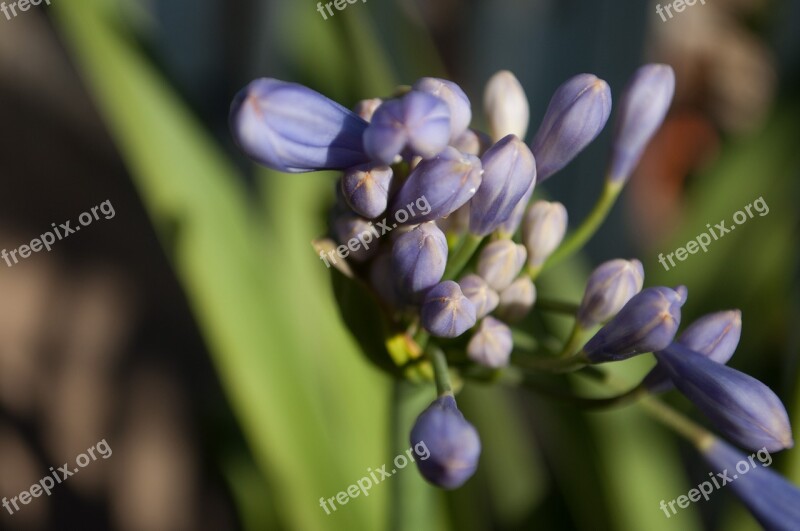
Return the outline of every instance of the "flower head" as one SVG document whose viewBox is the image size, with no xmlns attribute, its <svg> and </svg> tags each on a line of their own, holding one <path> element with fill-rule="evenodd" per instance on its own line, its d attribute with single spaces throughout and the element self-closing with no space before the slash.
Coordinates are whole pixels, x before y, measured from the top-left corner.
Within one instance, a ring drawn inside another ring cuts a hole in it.
<svg viewBox="0 0 800 531">
<path fill-rule="evenodd" d="M 527 253 L 525 247 L 510 240 L 498 240 L 488 244 L 481 250 L 476 267 L 478 273 L 487 283 L 493 289 L 499 292 L 505 289 L 516 279 L 525 263 Z"/>
<path fill-rule="evenodd" d="M 532 204 L 525 214 L 522 231 L 522 240 L 527 250 L 528 266 L 532 268 L 539 268 L 556 249 L 563 239 L 566 232 L 568 217 L 566 209 L 563 204 L 556 202 L 551 202 L 540 200 Z"/>
<path fill-rule="evenodd" d="M 492 368 L 499 368 L 507 365 L 513 348 L 513 342 L 511 330 L 507 325 L 491 316 L 486 316 L 481 322 L 477 330 L 470 340 L 467 346 L 467 354 L 470 359 L 481 365 Z"/>
<path fill-rule="evenodd" d="M 398 290 L 411 300 L 421 297 L 427 290 L 438 284 L 444 274 L 448 253 L 446 237 L 434 222 L 427 222 L 420 225 L 411 230 L 400 235 L 394 243 L 391 253 L 391 264 Z"/>
<path fill-rule="evenodd" d="M 529 123 L 529 105 L 524 89 L 512 72 L 505 70 L 501 70 L 492 76 L 487 83 L 484 92 L 484 109 L 493 139 L 498 140 L 509 134 L 516 135 L 519 139 L 524 139 Z"/>
<path fill-rule="evenodd" d="M 455 83 L 451 81 L 437 78 L 425 77 L 416 81 L 412 87 L 416 91 L 428 93 L 442 100 L 446 103 L 449 110 L 450 120 L 450 140 L 454 140 L 460 136 L 469 126 L 472 117 L 470 101 L 462 89 Z"/>
<path fill-rule="evenodd" d="M 584 328 L 588 328 L 594 325 L 606 322 L 619 312 L 622 307 L 635 295 L 641 291 L 643 285 L 644 273 L 641 262 L 635 259 L 629 260 L 616 259 L 603 263 L 594 270 L 590 276 L 587 285 L 577 316 L 579 324 Z"/>
</svg>

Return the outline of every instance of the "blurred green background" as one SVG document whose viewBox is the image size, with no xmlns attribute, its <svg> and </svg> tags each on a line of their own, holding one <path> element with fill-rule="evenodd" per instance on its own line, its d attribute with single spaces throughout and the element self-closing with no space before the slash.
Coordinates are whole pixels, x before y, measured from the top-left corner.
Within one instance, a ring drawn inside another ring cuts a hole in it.
<svg viewBox="0 0 800 531">
<path fill-rule="evenodd" d="M 471 97 L 478 126 L 483 84 L 498 69 L 513 70 L 529 94 L 533 132 L 555 87 L 572 74 L 590 71 L 609 81 L 615 98 L 636 66 L 648 61 L 669 62 L 679 77 L 674 107 L 619 205 L 584 254 L 541 278 L 539 292 L 577 302 L 591 264 L 617 257 L 639 257 L 645 265 L 645 284 L 688 285 L 684 322 L 708 312 L 734 307 L 743 309 L 743 338 L 732 365 L 765 381 L 779 394 L 800 426 L 798 239 L 800 100 L 800 1 L 725 0 L 698 5 L 663 23 L 652 2 L 552 0 L 368 0 L 323 21 L 313 1 L 198 0 L 54 0 L 8 21 L 0 17 L 0 183 L 0 244 L 12 248 L 107 198 L 117 207 L 117 219 L 60 243 L 55 250 L 0 273 L 0 495 L 11 496 L 104 436 L 116 453 L 95 471 L 12 516 L 0 512 L 3 529 L 486 530 L 547 529 L 613 530 L 706 529 L 745 530 L 759 528 L 726 491 L 667 520 L 657 505 L 684 493 L 706 476 L 707 468 L 683 443 L 633 408 L 588 414 L 527 392 L 470 384 L 458 401 L 481 434 L 484 449 L 478 474 L 464 488 L 447 494 L 431 488 L 409 467 L 329 516 L 318 505 L 405 450 L 411 422 L 434 396 L 433 387 L 396 383 L 368 362 L 340 320 L 326 271 L 309 244 L 325 231 L 325 212 L 333 199 L 334 174 L 285 175 L 255 168 L 234 148 L 227 127 L 227 107 L 238 88 L 262 75 L 304 83 L 348 106 L 429 74 L 456 80 Z M 547 195 L 566 204 L 573 224 L 587 213 L 601 188 L 609 130 L 568 168 L 546 184 Z M 668 272 L 656 260 L 762 195 L 771 211 Z M 792 449 L 772 465 L 800 484 L 800 454 Z M 637 358 L 615 371 L 633 383 L 653 362 Z M 677 407 L 694 414 L 682 398 L 669 395 Z"/>
</svg>

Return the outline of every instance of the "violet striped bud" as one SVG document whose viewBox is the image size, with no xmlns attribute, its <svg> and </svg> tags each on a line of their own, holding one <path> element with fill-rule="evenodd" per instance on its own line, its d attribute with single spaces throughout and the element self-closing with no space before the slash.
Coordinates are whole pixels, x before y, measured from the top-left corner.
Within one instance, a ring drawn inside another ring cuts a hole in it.
<svg viewBox="0 0 800 531">
<path fill-rule="evenodd" d="M 510 323 L 515 323 L 522 320 L 528 314 L 535 304 L 536 298 L 536 287 L 528 276 L 523 276 L 518 278 L 506 288 L 500 292 L 500 297 L 498 308 L 495 313 L 502 319 Z"/>
<path fill-rule="evenodd" d="M 522 86 L 514 74 L 507 70 L 500 70 L 490 78 L 485 87 L 483 105 L 492 138 L 496 141 L 510 133 L 522 139 L 526 136 L 529 123 L 529 106 L 527 97 Z"/>
<path fill-rule="evenodd" d="M 605 323 L 618 313 L 625 304 L 642 289 L 644 277 L 643 267 L 640 261 L 635 259 L 631 260 L 616 259 L 603 263 L 594 270 L 590 276 L 587 285 L 577 316 L 578 324 L 584 328 L 589 328 L 595 325 Z"/>
<path fill-rule="evenodd" d="M 411 91 L 399 99 L 386 101 L 376 109 L 369 124 L 364 133 L 364 149 L 374 160 L 387 164 L 392 164 L 398 156 L 407 149 L 413 154 L 430 159 L 447 146 L 449 140 L 450 124 L 450 116 L 447 106 L 443 100 L 423 92 Z"/>
<path fill-rule="evenodd" d="M 522 241 L 527 250 L 528 266 L 532 268 L 540 268 L 551 254 L 555 251 L 562 241 L 566 232 L 568 220 L 568 216 L 565 206 L 559 202 L 551 202 L 540 200 L 532 204 L 525 214 L 522 229 Z"/>
<path fill-rule="evenodd" d="M 516 232 L 520 225 L 534 191 L 535 183 L 534 181 L 528 188 L 516 205 L 507 219 L 498 226 L 497 231 L 502 238 L 511 238 Z"/>
<path fill-rule="evenodd" d="M 459 280 L 458 282 L 463 294 L 473 303 L 476 309 L 476 318 L 480 319 L 495 310 L 499 303 L 499 294 L 491 288 L 489 286 L 483 278 L 475 274 L 469 274 Z"/>
<path fill-rule="evenodd" d="M 434 336 L 449 338 L 457 337 L 476 324 L 476 309 L 472 302 L 465 297 L 458 284 L 453 281 L 443 281 L 428 291 L 425 296 L 420 312 L 421 322 L 424 328 Z"/>
<path fill-rule="evenodd" d="M 242 151 L 255 161 L 270 168 L 285 172 L 293 173 L 329 169 L 343 169 L 367 162 L 369 158 L 364 151 L 362 139 L 367 123 L 358 116 L 332 100 L 305 86 L 269 78 L 262 78 L 253 81 L 238 93 L 232 102 L 229 121 L 234 139 Z"/>
<path fill-rule="evenodd" d="M 637 70 L 626 88 L 620 101 L 613 137 L 611 158 L 609 166 L 608 177 L 611 182 L 622 184 L 628 179 L 640 160 L 647 145 L 662 123 L 670 106 L 675 91 L 675 74 L 670 66 L 663 64 L 647 64 Z"/>
<path fill-rule="evenodd" d="M 423 161 L 412 171 L 392 201 L 389 212 L 394 216 L 397 211 L 406 208 L 408 204 L 416 201 L 421 197 L 426 197 L 431 209 L 426 213 L 422 213 L 412 218 L 414 223 L 434 220 L 447 216 L 466 203 L 474 196 L 481 182 L 482 169 L 480 161 L 477 157 L 460 153 L 454 148 L 448 147 L 433 159 Z"/>
<path fill-rule="evenodd" d="M 591 142 L 600 134 L 608 119 L 611 108 L 611 92 L 606 82 L 590 74 L 580 74 L 570 79 L 558 88 L 550 101 L 543 120 L 532 142 L 532 150 L 537 162 L 538 182 L 543 182 L 570 162 Z"/>
<path fill-rule="evenodd" d="M 500 368 L 508 365 L 513 346 L 513 342 L 511 330 L 506 324 L 488 315 L 483 319 L 467 345 L 467 355 L 474 362 L 490 368 Z"/>
<path fill-rule="evenodd" d="M 335 238 L 342 245 L 338 248 L 341 249 L 340 256 L 347 257 L 356 262 L 363 262 L 374 256 L 378 249 L 379 240 L 377 239 L 376 230 L 368 220 L 351 214 L 346 214 L 338 217 L 334 222 L 332 227 Z"/>
<path fill-rule="evenodd" d="M 534 185 L 536 174 L 536 166 L 533 155 L 525 144 L 514 135 L 508 135 L 494 145 L 480 158 L 484 172 L 481 184 L 470 203 L 470 232 L 480 236 L 486 236 L 507 219 L 530 187 Z"/>
<path fill-rule="evenodd" d="M 375 218 L 384 212 L 387 206 L 390 187 L 393 175 L 392 167 L 370 164 L 364 164 L 347 169 L 341 180 L 341 190 L 345 200 L 350 208 L 358 214 L 366 218 Z"/>
<path fill-rule="evenodd" d="M 746 374 L 712 360 L 677 343 L 674 343 L 656 353 L 659 364 L 666 369 L 675 385 L 716 427 L 726 437 L 743 447 L 752 450 L 764 448 L 771 452 L 793 447 L 793 441 L 790 423 L 785 407 L 775 393 L 760 381 Z"/>
<path fill-rule="evenodd" d="M 718 363 L 726 364 L 734 353 L 740 339 L 742 324 L 740 310 L 729 310 L 706 315 L 696 320 L 680 334 L 676 342 Z M 653 393 L 658 393 L 670 390 L 673 385 L 666 370 L 660 365 L 656 365 L 644 379 L 643 384 Z"/>
<path fill-rule="evenodd" d="M 391 262 L 398 290 L 410 300 L 416 300 L 427 290 L 438 284 L 444 274 L 448 253 L 447 242 L 444 234 L 432 221 L 420 225 L 398 237 L 393 245 L 391 253 Z"/>
<path fill-rule="evenodd" d="M 680 322 L 680 308 L 684 302 L 674 290 L 666 287 L 652 287 L 643 290 L 628 301 L 614 318 L 599 330 L 582 349 L 589 362 L 596 363 L 623 360 L 638 354 L 657 351 L 665 348 L 672 342 Z"/>
<path fill-rule="evenodd" d="M 477 468 L 481 449 L 480 439 L 477 430 L 467 421 L 459 410 L 452 395 L 444 395 L 436 400 L 419 415 L 411 431 L 410 438 L 411 446 L 415 448 L 422 446 L 427 448 L 429 456 L 425 459 L 420 458 L 415 461 L 422 476 L 432 484 L 445 489 L 455 489 L 464 484 L 474 473 Z"/>
<path fill-rule="evenodd" d="M 702 450 L 702 455 L 711 466 L 714 472 L 710 472 L 711 480 L 706 480 L 699 488 L 704 492 L 703 486 L 707 484 L 710 490 L 713 482 L 720 486 L 727 485 L 742 502 L 764 529 L 786 531 L 795 530 L 800 519 L 800 489 L 769 467 L 772 463 L 772 457 L 766 447 L 760 448 L 756 453 L 748 456 L 721 440 L 715 439 Z"/>
<path fill-rule="evenodd" d="M 470 101 L 462 89 L 455 83 L 451 81 L 437 78 L 425 77 L 416 81 L 412 87 L 414 90 L 428 93 L 441 99 L 446 103 L 449 109 L 450 123 L 450 140 L 452 141 L 459 137 L 469 126 L 472 118 Z"/>
<path fill-rule="evenodd" d="M 516 279 L 525 263 L 527 253 L 525 247 L 510 240 L 496 240 L 485 246 L 481 251 L 478 258 L 476 268 L 477 272 L 493 290 L 500 291 L 506 288 Z"/>
</svg>

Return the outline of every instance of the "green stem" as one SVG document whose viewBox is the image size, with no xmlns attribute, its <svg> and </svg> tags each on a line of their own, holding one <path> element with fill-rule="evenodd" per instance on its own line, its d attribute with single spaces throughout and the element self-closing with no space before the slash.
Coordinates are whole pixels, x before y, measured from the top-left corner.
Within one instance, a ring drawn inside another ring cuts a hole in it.
<svg viewBox="0 0 800 531">
<path fill-rule="evenodd" d="M 624 406 L 632 403 L 640 399 L 648 394 L 648 390 L 642 386 L 638 386 L 620 394 L 615 396 L 595 398 L 576 395 L 568 391 L 542 382 L 530 375 L 524 375 L 521 380 L 521 384 L 545 396 L 567 402 L 584 409 L 607 409 Z"/>
<path fill-rule="evenodd" d="M 593 236 L 607 216 L 614 204 L 622 189 L 622 184 L 615 183 L 606 179 L 601 196 L 590 213 L 577 229 L 566 238 L 555 252 L 551 255 L 542 268 L 542 270 L 547 270 L 583 247 L 589 239 Z"/>
<path fill-rule="evenodd" d="M 438 347 L 434 345 L 429 345 L 427 351 L 432 363 L 434 369 L 435 381 L 437 390 L 437 394 L 440 398 L 445 395 L 453 395 L 447 362 L 444 352 Z"/>
<path fill-rule="evenodd" d="M 529 370 L 556 373 L 560 373 L 573 372 L 586 366 L 589 362 L 582 352 L 570 357 L 546 357 L 538 357 L 534 358 L 529 356 L 521 355 L 516 355 L 512 351 L 512 363 L 518 367 Z"/>
<path fill-rule="evenodd" d="M 455 280 L 466 266 L 483 240 L 483 236 L 478 236 L 471 233 L 467 233 L 449 258 L 442 280 Z"/>
<path fill-rule="evenodd" d="M 569 337 L 565 343 L 559 355 L 562 358 L 567 358 L 576 354 L 582 345 L 585 332 L 576 319 Z"/>
<path fill-rule="evenodd" d="M 649 415 L 668 427 L 680 434 L 699 448 L 707 446 L 714 437 L 712 433 L 664 403 L 655 397 L 650 397 L 640 402 L 642 406 Z"/>
</svg>

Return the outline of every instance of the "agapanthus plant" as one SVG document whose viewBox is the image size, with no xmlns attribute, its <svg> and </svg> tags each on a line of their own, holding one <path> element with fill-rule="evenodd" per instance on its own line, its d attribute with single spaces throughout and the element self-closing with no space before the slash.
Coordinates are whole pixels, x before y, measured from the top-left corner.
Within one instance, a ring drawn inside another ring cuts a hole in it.
<svg viewBox="0 0 800 531">
<path fill-rule="evenodd" d="M 307 87 L 273 79 L 254 80 L 236 96 L 231 109 L 231 129 L 240 148 L 257 162 L 282 172 L 342 171 L 330 215 L 330 233 L 313 243 L 323 262 L 331 268 L 335 293 L 345 322 L 368 357 L 397 378 L 435 382 L 438 396 L 419 416 L 410 434 L 412 445 L 424 439 L 431 457 L 418 465 L 422 476 L 446 490 L 462 486 L 477 469 L 481 446 L 479 434 L 458 409 L 454 393 L 472 380 L 524 386 L 592 407 L 618 405 L 641 399 L 646 410 L 708 453 L 709 441 L 719 441 L 711 432 L 650 396 L 674 388 L 684 394 L 721 434 L 746 450 L 777 451 L 794 445 L 788 417 L 778 397 L 760 381 L 726 366 L 740 338 L 741 314 L 735 310 L 702 317 L 677 336 L 687 292 L 686 287 L 644 286 L 644 269 L 637 259 L 619 259 L 600 264 L 589 277 L 581 304 L 537 300 L 536 281 L 540 274 L 581 248 L 593 236 L 635 168 L 647 144 L 664 119 L 674 93 L 674 73 L 668 65 L 652 64 L 639 68 L 620 98 L 603 192 L 589 216 L 568 234 L 567 208 L 560 203 L 532 199 L 535 187 L 565 167 L 604 129 L 611 113 L 611 90 L 606 82 L 591 74 L 578 74 L 558 87 L 529 146 L 523 138 L 528 128 L 528 104 L 521 83 L 508 71 L 499 72 L 488 81 L 483 101 L 491 134 L 472 129 L 472 109 L 466 93 L 452 81 L 426 77 L 386 98 L 360 101 L 353 112 Z M 543 375 L 566 372 L 597 378 L 603 369 L 592 366 L 652 353 L 658 364 L 640 385 L 621 394 L 600 398 L 572 396 L 547 385 Z M 770 503 L 800 504 L 798 490 L 763 473 L 776 502 L 759 498 L 759 485 L 741 484 L 735 491 L 758 517 L 777 529 L 791 529 L 793 514 Z M 514 344 L 520 336 L 544 345 L 530 330 L 532 308 L 540 312 L 563 312 L 573 317 L 574 327 L 558 353 Z"/>
</svg>

